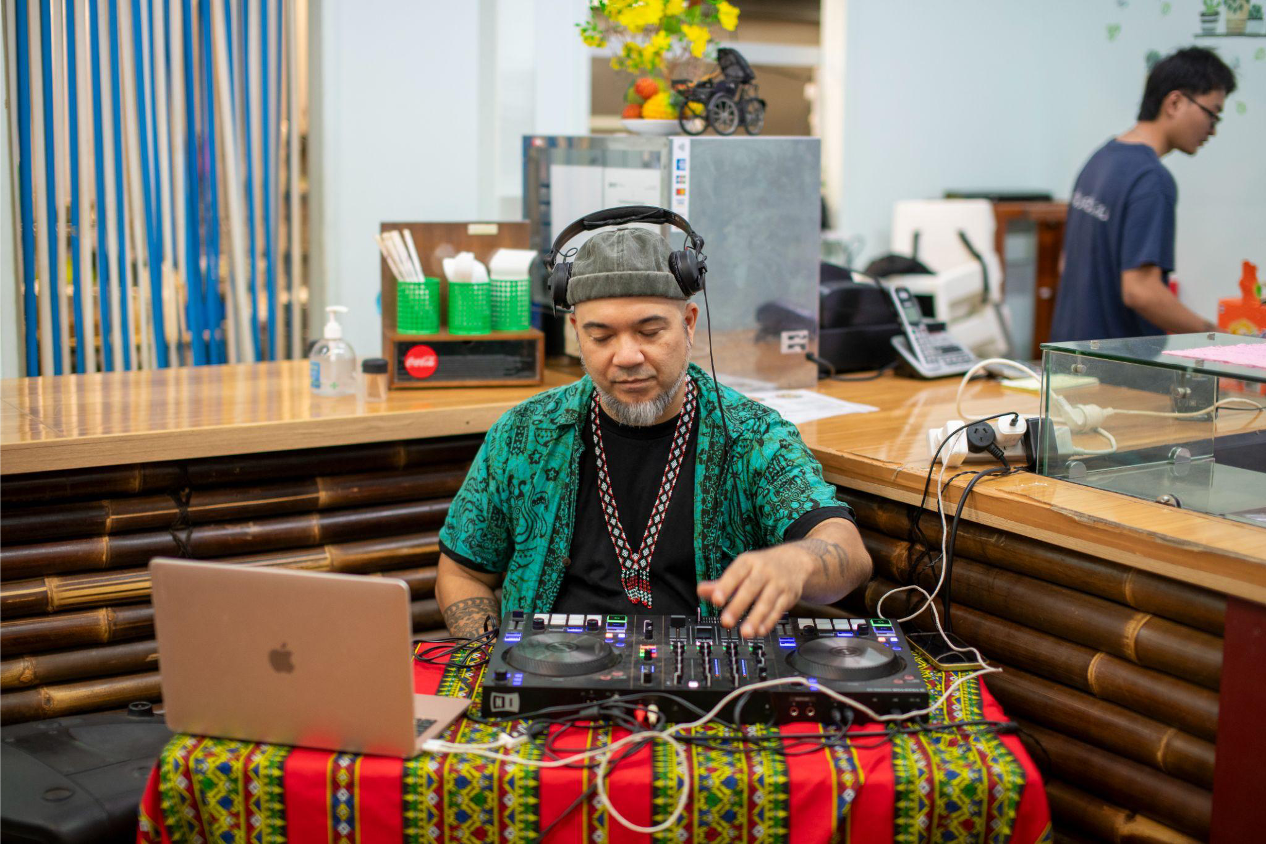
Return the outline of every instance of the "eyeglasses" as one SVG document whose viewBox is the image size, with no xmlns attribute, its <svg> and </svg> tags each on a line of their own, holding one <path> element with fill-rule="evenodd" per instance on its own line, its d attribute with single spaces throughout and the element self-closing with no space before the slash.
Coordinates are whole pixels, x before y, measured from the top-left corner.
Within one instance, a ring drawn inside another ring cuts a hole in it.
<svg viewBox="0 0 1266 845">
<path fill-rule="evenodd" d="M 1220 115 L 1198 101 L 1192 96 L 1185 92 L 1180 92 L 1185 97 L 1197 106 L 1209 116 L 1212 126 L 1216 127 L 1221 120 Z"/>
</svg>

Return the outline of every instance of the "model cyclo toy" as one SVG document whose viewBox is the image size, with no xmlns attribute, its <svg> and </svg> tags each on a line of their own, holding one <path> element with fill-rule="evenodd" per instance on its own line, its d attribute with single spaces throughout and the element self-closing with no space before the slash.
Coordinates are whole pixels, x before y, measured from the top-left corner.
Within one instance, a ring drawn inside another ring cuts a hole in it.
<svg viewBox="0 0 1266 845">
<path fill-rule="evenodd" d="M 718 69 L 699 80 L 673 79 L 672 84 L 674 92 L 683 98 L 678 117 L 682 131 L 689 135 L 701 135 L 709 126 L 720 135 L 732 135 L 741 125 L 749 135 L 758 135 L 762 131 L 765 117 L 765 101 L 759 98 L 754 72 L 746 60 L 736 49 L 722 47 L 717 50 Z"/>
</svg>

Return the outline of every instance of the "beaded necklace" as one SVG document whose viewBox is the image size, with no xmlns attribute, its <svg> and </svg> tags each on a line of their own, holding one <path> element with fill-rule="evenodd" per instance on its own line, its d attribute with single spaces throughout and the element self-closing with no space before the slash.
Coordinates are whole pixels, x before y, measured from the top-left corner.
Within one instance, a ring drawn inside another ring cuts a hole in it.
<svg viewBox="0 0 1266 845">
<path fill-rule="evenodd" d="M 620 565 L 621 583 L 626 594 L 632 603 L 651 608 L 650 564 L 684 459 L 696 406 L 695 392 L 692 380 L 688 380 L 685 399 L 675 430 L 672 444 L 656 498 L 639 550 L 632 550 L 621 525 L 605 456 L 600 425 L 598 392 L 594 392 L 591 416 L 597 466 L 599 491 L 604 519 Z"/>
</svg>

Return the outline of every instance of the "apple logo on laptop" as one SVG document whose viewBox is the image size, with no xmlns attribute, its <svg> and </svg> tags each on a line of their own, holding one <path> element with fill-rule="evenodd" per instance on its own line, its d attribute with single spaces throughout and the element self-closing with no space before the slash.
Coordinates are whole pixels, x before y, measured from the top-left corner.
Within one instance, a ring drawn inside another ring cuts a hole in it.
<svg viewBox="0 0 1266 845">
<path fill-rule="evenodd" d="M 269 661 L 274 671 L 282 673 L 291 673 L 295 670 L 291 660 L 292 652 L 286 648 L 286 643 L 283 642 L 280 649 L 274 649 L 269 652 Z"/>
</svg>

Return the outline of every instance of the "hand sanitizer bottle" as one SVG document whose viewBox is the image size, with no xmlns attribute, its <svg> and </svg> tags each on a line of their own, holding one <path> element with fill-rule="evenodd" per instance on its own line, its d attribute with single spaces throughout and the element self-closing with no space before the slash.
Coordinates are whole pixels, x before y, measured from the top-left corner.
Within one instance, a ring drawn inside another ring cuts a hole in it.
<svg viewBox="0 0 1266 845">
<path fill-rule="evenodd" d="M 322 340 L 315 345 L 310 355 L 310 375 L 312 393 L 324 396 L 335 396 L 352 395 L 355 391 L 356 356 L 351 346 L 342 337 L 343 331 L 336 314 L 347 312 L 348 308 L 336 305 L 325 308 L 330 318 L 325 326 Z"/>
</svg>

